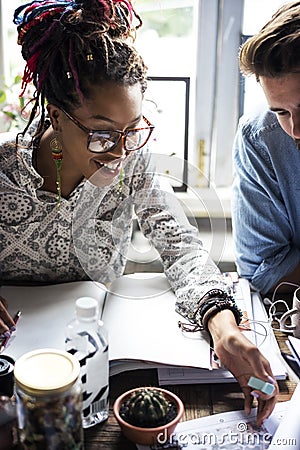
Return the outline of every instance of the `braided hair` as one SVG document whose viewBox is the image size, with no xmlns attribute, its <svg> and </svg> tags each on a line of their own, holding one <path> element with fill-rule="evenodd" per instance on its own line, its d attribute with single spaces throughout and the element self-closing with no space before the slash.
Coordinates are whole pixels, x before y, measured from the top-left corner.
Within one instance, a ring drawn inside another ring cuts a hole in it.
<svg viewBox="0 0 300 450">
<path fill-rule="evenodd" d="M 22 97 L 29 82 L 33 82 L 36 89 L 33 100 L 33 105 L 27 126 L 22 134 L 26 132 L 38 112 L 40 112 L 40 120 L 36 135 L 42 132 L 45 116 L 45 106 L 47 101 L 70 111 L 84 104 L 84 99 L 89 97 L 91 87 L 107 81 L 112 81 L 125 85 L 133 85 L 140 82 L 142 92 L 146 91 L 146 73 L 147 69 L 141 57 L 132 45 L 135 36 L 135 32 L 142 24 L 141 18 L 134 10 L 130 0 L 36 0 L 16 8 L 14 15 L 14 22 L 17 26 L 18 34 L 18 42 L 22 47 L 22 55 L 27 63 L 24 72 L 22 80 Z"/>
</svg>

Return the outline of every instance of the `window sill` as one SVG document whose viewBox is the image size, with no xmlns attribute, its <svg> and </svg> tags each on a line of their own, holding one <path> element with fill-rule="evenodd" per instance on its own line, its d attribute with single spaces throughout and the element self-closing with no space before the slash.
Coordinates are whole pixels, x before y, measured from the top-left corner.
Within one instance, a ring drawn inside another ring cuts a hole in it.
<svg viewBox="0 0 300 450">
<path fill-rule="evenodd" d="M 213 218 L 231 218 L 231 187 L 213 188 L 206 188 L 194 188 L 192 189 L 188 188 L 187 192 L 176 192 L 176 196 L 180 201 L 184 209 L 187 216 Z"/>
</svg>

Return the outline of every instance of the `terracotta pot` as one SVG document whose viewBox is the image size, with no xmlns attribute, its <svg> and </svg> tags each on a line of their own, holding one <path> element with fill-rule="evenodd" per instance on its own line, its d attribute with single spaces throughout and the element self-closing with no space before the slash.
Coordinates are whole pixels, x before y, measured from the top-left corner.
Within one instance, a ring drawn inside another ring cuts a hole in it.
<svg viewBox="0 0 300 450">
<path fill-rule="evenodd" d="M 120 407 L 129 396 L 136 391 L 141 389 L 143 387 L 138 387 L 128 391 L 119 396 L 114 403 L 113 407 L 113 411 L 123 433 L 129 440 L 137 444 L 150 445 L 167 443 L 176 426 L 180 420 L 184 412 L 184 406 L 180 398 L 170 391 L 161 388 L 153 387 L 147 387 L 147 389 L 152 389 L 152 388 L 165 394 L 168 399 L 174 402 L 177 408 L 177 415 L 172 421 L 162 426 L 151 428 L 144 428 L 135 426 L 126 422 L 119 414 Z"/>
</svg>

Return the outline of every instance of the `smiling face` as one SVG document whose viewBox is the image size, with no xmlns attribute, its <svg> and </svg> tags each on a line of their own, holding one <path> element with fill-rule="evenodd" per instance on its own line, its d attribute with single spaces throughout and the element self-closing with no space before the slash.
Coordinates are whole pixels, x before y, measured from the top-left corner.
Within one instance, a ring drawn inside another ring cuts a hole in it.
<svg viewBox="0 0 300 450">
<path fill-rule="evenodd" d="M 48 110 L 51 120 L 53 129 L 58 132 L 63 146 L 62 183 L 66 178 L 74 180 L 74 187 L 84 176 L 87 180 L 100 169 L 100 174 L 104 184 L 110 184 L 121 170 L 122 161 L 127 155 L 121 139 L 117 146 L 107 153 L 93 153 L 87 149 L 88 133 L 76 125 L 60 108 L 50 104 Z M 141 126 L 142 114 L 142 91 L 139 83 L 132 86 L 125 86 L 109 82 L 97 87 L 93 87 L 85 105 L 71 111 L 66 111 L 86 128 L 92 130 L 118 130 L 123 131 Z"/>
<path fill-rule="evenodd" d="M 279 122 L 284 131 L 294 139 L 294 140 L 300 150 L 300 72 L 290 73 L 284 76 L 272 78 L 261 76 L 259 80 L 264 92 L 269 105 L 270 109 L 276 113 Z"/>
</svg>

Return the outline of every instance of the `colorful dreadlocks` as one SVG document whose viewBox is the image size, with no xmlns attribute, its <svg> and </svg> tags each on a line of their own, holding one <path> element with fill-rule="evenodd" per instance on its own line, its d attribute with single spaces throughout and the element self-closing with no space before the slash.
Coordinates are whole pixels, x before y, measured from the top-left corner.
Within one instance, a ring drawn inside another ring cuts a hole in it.
<svg viewBox="0 0 300 450">
<path fill-rule="evenodd" d="M 25 133 L 40 108 L 41 119 L 37 134 L 42 131 L 45 115 L 45 105 L 46 101 L 63 107 L 70 111 L 83 103 L 85 98 L 89 97 L 90 87 L 105 81 L 114 81 L 122 84 L 131 85 L 140 82 L 143 93 L 146 88 L 146 68 L 143 61 L 130 42 L 130 38 L 134 38 L 135 30 L 141 26 L 142 22 L 140 18 L 133 8 L 130 0 L 36 0 L 17 8 L 14 15 L 14 22 L 17 26 L 18 34 L 18 42 L 22 47 L 22 55 L 27 62 L 22 81 L 22 96 L 28 83 L 33 82 L 36 88 L 34 103 Z"/>
</svg>

